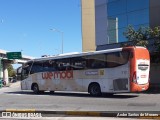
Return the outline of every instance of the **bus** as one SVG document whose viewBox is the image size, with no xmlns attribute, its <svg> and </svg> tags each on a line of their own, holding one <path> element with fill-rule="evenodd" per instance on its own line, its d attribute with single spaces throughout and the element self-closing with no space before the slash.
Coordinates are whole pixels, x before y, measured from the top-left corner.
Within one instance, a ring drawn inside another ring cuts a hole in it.
<svg viewBox="0 0 160 120">
<path fill-rule="evenodd" d="M 21 90 L 33 90 L 33 92 L 37 94 L 42 92 L 49 91 L 53 93 L 56 91 L 68 91 L 83 92 L 87 92 L 94 96 L 99 96 L 103 93 L 110 94 L 118 93 L 135 92 L 139 92 L 147 90 L 149 86 L 150 57 L 147 49 L 143 47 L 134 47 L 127 47 L 111 49 L 98 51 L 86 52 L 78 53 L 62 54 L 54 56 L 44 57 L 33 59 L 27 62 L 22 66 L 21 77 Z"/>
</svg>

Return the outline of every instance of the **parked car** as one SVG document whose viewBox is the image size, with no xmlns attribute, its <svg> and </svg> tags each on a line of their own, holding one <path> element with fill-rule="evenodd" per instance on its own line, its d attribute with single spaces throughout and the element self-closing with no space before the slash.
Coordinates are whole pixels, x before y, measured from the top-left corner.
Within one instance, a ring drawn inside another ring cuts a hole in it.
<svg viewBox="0 0 160 120">
<path fill-rule="evenodd" d="M 9 82 L 12 83 L 16 82 L 16 79 L 12 77 L 9 77 Z"/>
</svg>

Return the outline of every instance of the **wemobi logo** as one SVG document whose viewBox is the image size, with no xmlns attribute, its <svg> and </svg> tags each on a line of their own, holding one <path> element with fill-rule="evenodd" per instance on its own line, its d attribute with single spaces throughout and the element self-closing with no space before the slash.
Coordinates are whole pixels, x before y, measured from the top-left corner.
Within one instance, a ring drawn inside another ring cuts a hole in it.
<svg viewBox="0 0 160 120">
<path fill-rule="evenodd" d="M 42 73 L 42 79 L 57 79 L 55 78 L 64 79 L 72 79 L 73 77 L 73 71 L 72 70 L 70 71 L 62 71 L 52 72 L 48 72 Z"/>
</svg>

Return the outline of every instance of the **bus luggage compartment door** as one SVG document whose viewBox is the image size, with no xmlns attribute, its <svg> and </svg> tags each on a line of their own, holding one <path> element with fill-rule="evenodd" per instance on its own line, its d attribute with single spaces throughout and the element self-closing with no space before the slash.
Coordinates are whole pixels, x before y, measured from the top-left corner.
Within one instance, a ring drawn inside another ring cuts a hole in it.
<svg viewBox="0 0 160 120">
<path fill-rule="evenodd" d="M 121 92 L 121 91 L 128 92 L 129 91 L 129 87 L 128 78 L 121 78 L 113 80 L 113 85 L 114 91 Z"/>
</svg>

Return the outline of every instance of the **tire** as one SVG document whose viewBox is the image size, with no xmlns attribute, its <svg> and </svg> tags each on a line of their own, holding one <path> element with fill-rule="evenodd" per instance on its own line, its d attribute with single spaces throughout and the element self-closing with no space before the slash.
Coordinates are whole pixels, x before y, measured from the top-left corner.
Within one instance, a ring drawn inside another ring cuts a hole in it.
<svg viewBox="0 0 160 120">
<path fill-rule="evenodd" d="M 54 91 L 50 91 L 50 94 L 54 94 Z"/>
<path fill-rule="evenodd" d="M 105 93 L 106 98 L 107 97 L 111 97 L 114 96 L 114 93 Z"/>
<path fill-rule="evenodd" d="M 34 84 L 33 87 L 33 92 L 36 94 L 40 93 L 39 88 L 37 84 Z"/>
<path fill-rule="evenodd" d="M 94 83 L 90 85 L 89 88 L 89 93 L 93 96 L 100 96 L 102 94 L 101 91 L 99 84 L 95 83 Z"/>
<path fill-rule="evenodd" d="M 46 92 L 44 91 L 39 91 L 40 94 L 44 94 Z"/>
<path fill-rule="evenodd" d="M 2 80 L 2 84 L 5 86 L 6 85 L 6 81 Z"/>
</svg>

